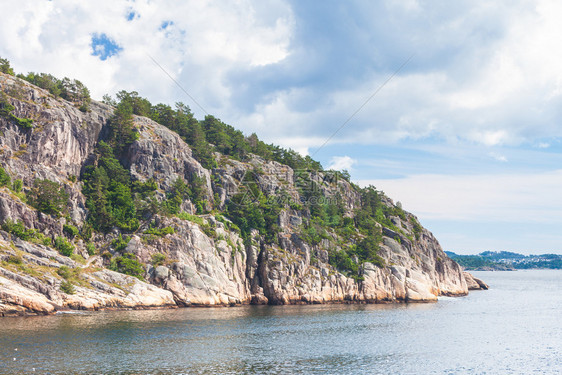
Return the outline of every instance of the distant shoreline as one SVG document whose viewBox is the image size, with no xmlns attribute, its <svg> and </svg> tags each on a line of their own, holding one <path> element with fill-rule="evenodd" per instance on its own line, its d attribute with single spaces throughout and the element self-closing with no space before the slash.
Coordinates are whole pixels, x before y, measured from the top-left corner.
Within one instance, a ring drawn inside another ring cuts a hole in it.
<svg viewBox="0 0 562 375">
<path fill-rule="evenodd" d="M 446 251 L 447 255 L 458 263 L 467 271 L 513 271 L 523 269 L 562 269 L 562 255 L 556 254 L 525 255 L 507 251 L 497 252 L 488 251 L 475 255 L 461 255 Z"/>
</svg>

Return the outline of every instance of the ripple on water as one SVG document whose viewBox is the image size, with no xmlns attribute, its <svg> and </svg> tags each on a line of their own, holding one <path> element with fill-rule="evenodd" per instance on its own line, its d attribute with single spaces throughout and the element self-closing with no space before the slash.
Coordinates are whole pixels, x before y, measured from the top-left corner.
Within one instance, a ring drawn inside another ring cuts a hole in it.
<svg viewBox="0 0 562 375">
<path fill-rule="evenodd" d="M 478 273 L 492 288 L 488 291 L 475 292 L 464 298 L 440 298 L 436 304 L 279 306 L 252 306 L 225 308 L 65 313 L 47 317 L 5 318 L 0 320 L 0 374 L 38 373 L 61 374 L 74 373 L 139 374 L 294 374 L 473 374 L 557 374 L 562 372 L 562 334 L 560 326 L 562 271 L 519 271 L 506 273 Z"/>
</svg>

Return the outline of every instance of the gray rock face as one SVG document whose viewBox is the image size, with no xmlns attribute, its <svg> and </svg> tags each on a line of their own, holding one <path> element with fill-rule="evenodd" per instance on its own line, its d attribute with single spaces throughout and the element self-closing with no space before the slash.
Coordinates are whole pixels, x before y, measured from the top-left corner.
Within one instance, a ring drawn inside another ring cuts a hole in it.
<svg viewBox="0 0 562 375">
<path fill-rule="evenodd" d="M 391 217 L 395 230 L 377 225 L 383 237 L 379 252 L 385 266 L 364 263 L 355 279 L 340 273 L 329 264 L 329 254 L 339 247 L 326 237 L 314 245 L 304 242 L 300 231 L 307 219 L 299 210 L 286 208 L 278 217 L 280 232 L 272 245 L 256 231 L 251 232 L 251 241 L 244 242 L 239 233 L 212 215 L 199 216 L 198 223 L 173 217 L 155 216 L 154 220 L 161 227 L 171 226 L 175 232 L 162 237 L 145 235 L 142 228 L 134 234 L 123 252 L 133 254 L 145 267 L 144 281 L 109 270 L 109 260 L 105 256 L 117 255 L 110 245 L 117 233 L 94 235 L 93 243 L 100 253 L 83 264 L 62 255 L 49 247 L 20 240 L 4 232 L 0 234 L 0 314 L 49 314 L 61 309 L 99 309 L 111 307 L 142 308 L 160 306 L 199 306 L 203 305 L 321 303 L 338 302 L 434 302 L 439 295 L 464 296 L 478 281 L 463 273 L 458 264 L 448 258 L 433 235 L 425 229 L 414 235 L 415 217 L 407 212 L 405 217 Z M 0 118 L 0 163 L 14 179 L 21 178 L 28 189 L 35 178 L 46 178 L 59 182 L 70 195 L 69 215 L 75 224 L 82 225 L 87 215 L 81 182 L 72 182 L 92 156 L 97 140 L 104 135 L 107 120 L 112 114 L 112 108 L 96 102 L 92 103 L 90 112 L 83 113 L 67 102 L 53 98 L 47 92 L 23 82 L 21 99 L 12 99 L 17 117 L 34 118 L 34 130 L 24 130 L 4 118 Z M 175 133 L 147 118 L 135 117 L 134 122 L 140 136 L 129 148 L 126 162 L 134 179 L 145 181 L 153 177 L 158 184 L 160 199 L 178 176 L 190 181 L 195 177 L 203 178 L 205 195 L 222 209 L 230 198 L 239 192 L 246 172 L 255 173 L 257 185 L 270 197 L 282 197 L 296 204 L 300 202 L 300 192 L 296 174 L 290 167 L 255 156 L 244 163 L 216 154 L 218 166 L 214 171 L 205 170 L 193 157 L 190 147 Z M 6 188 L 0 188 L 0 224 L 7 219 L 18 220 L 52 238 L 61 234 L 65 219 L 52 217 L 36 211 Z M 362 201 L 359 193 L 346 180 L 330 180 L 326 174 L 318 173 L 311 177 L 318 185 L 323 196 L 328 198 L 341 197 L 345 217 L 352 217 Z M 56 272 L 62 265 L 79 272 L 70 281 L 74 286 L 74 295 L 60 291 L 64 279 Z M 4 91 L 18 84 L 14 78 L 0 73 L 0 89 Z M 195 211 L 192 202 L 184 201 L 181 210 L 191 214 Z M 83 242 L 75 241 L 78 252 L 87 257 Z M 383 196 L 383 204 L 394 208 L 394 202 Z M 153 264 L 156 255 L 164 260 Z"/>
<path fill-rule="evenodd" d="M 188 145 L 175 133 L 149 119 L 142 117 L 135 117 L 135 123 L 140 135 L 139 139 L 131 145 L 127 159 L 127 163 L 133 177 L 141 181 L 153 178 L 164 188 L 170 188 L 175 179 L 181 177 L 188 181 L 192 180 L 195 175 L 204 179 L 208 198 L 213 196 L 210 178 L 210 172 L 202 167 L 192 156 L 192 152 Z"/>
<path fill-rule="evenodd" d="M 489 286 L 484 282 L 478 278 L 467 272 L 463 272 L 463 274 L 467 283 L 468 289 L 469 290 L 488 290 Z"/>
</svg>

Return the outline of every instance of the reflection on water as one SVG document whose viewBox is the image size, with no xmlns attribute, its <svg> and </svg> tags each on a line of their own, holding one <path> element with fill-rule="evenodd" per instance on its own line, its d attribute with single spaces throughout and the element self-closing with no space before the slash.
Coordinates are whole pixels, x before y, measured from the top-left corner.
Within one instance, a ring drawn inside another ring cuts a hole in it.
<svg viewBox="0 0 562 375">
<path fill-rule="evenodd" d="M 0 320 L 0 374 L 12 374 L 29 372 L 58 374 L 73 373 L 136 374 L 226 373 L 275 374 L 299 373 L 338 374 L 406 373 L 556 373 L 562 369 L 558 360 L 562 353 L 562 338 L 559 321 L 562 304 L 559 292 L 562 285 L 562 271 L 523 271 L 509 273 L 479 273 L 493 287 L 489 291 L 472 293 L 466 298 L 444 298 L 435 304 L 272 306 L 248 306 L 232 308 L 202 308 L 167 310 L 117 311 L 64 314 L 46 317 L 4 318 Z"/>
</svg>

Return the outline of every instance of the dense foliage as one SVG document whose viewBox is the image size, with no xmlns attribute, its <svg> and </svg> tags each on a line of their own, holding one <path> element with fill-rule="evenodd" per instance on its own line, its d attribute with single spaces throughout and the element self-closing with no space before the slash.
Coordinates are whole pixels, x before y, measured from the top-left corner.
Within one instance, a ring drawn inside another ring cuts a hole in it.
<svg viewBox="0 0 562 375">
<path fill-rule="evenodd" d="M 20 220 L 16 221 L 10 220 L 12 219 L 8 219 L 3 222 L 1 226 L 2 230 L 12 234 L 21 239 L 25 241 L 29 241 L 47 246 L 52 246 L 52 239 L 46 236 L 39 231 L 34 229 L 28 228 Z"/>
<path fill-rule="evenodd" d="M 6 59 L 0 57 L 0 72 L 11 75 L 14 75 L 14 73 L 13 69 L 10 64 L 10 62 Z"/>
<path fill-rule="evenodd" d="M 69 257 L 73 254 L 74 250 L 74 245 L 70 242 L 64 237 L 60 236 L 57 236 L 54 242 L 54 246 L 61 254 Z"/>
<path fill-rule="evenodd" d="M 36 179 L 29 195 L 30 203 L 40 211 L 49 214 L 56 216 L 61 216 L 66 210 L 68 202 L 68 195 L 59 183 L 46 179 Z"/>
<path fill-rule="evenodd" d="M 117 160 L 138 137 L 138 133 L 134 129 L 132 121 L 132 105 L 128 102 L 122 102 L 116 109 L 114 115 L 109 122 L 109 136 L 106 141 L 100 141 L 96 147 L 97 163 L 86 167 L 82 177 L 84 181 L 83 191 L 87 199 L 86 204 L 90 213 L 88 221 L 96 231 L 107 231 L 116 226 L 125 231 L 135 231 L 139 226 L 139 213 L 137 209 L 146 205 L 156 187 L 153 181 L 144 184 L 140 183 L 133 184 L 129 171 Z"/>
<path fill-rule="evenodd" d="M 0 166 L 0 187 L 5 186 L 9 186 L 11 179 L 11 178 L 4 168 Z"/>
<path fill-rule="evenodd" d="M 247 137 L 242 132 L 212 116 L 208 114 L 202 122 L 196 119 L 188 106 L 180 102 L 175 104 L 175 108 L 162 103 L 154 105 L 134 91 L 130 92 L 120 91 L 113 100 L 109 95 L 104 96 L 104 102 L 109 105 L 118 106 L 123 103 L 130 103 L 133 114 L 148 117 L 174 131 L 192 147 L 194 157 L 208 170 L 218 166 L 211 151 L 214 150 L 238 160 L 244 160 L 251 153 L 262 157 L 267 160 L 273 160 L 289 166 L 294 169 L 317 170 L 322 170 L 321 164 L 308 156 L 304 157 L 294 151 L 260 141 L 255 133 Z"/>
<path fill-rule="evenodd" d="M 122 256 L 117 256 L 112 258 L 109 268 L 112 270 L 132 276 L 136 277 L 142 281 L 145 271 L 142 264 L 136 259 L 134 255 L 130 253 L 127 253 Z"/>
<path fill-rule="evenodd" d="M 16 76 L 50 92 L 53 96 L 62 98 L 75 104 L 81 111 L 85 112 L 89 110 L 91 99 L 89 89 L 81 82 L 79 80 L 67 78 L 59 79 L 50 74 L 29 72 L 27 75 L 19 74 Z"/>
</svg>

